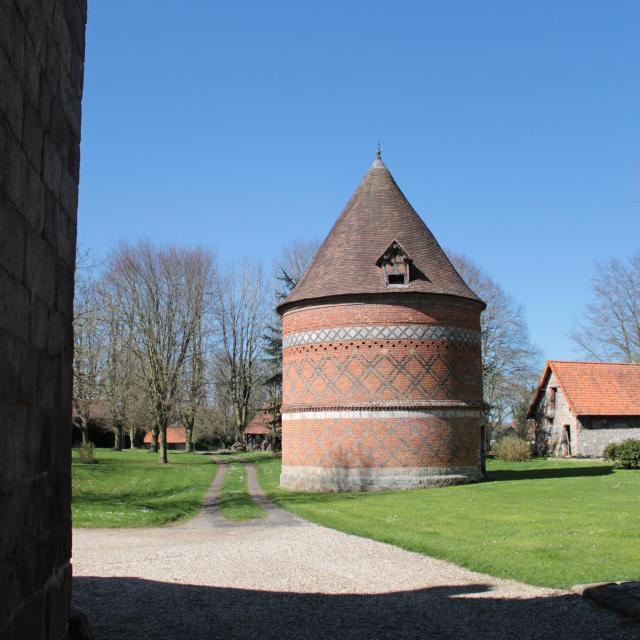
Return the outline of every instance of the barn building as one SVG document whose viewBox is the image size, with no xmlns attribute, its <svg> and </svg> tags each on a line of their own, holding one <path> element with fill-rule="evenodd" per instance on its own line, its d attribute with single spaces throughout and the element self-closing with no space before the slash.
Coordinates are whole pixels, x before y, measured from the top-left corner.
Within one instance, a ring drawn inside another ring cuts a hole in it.
<svg viewBox="0 0 640 640">
<path fill-rule="evenodd" d="M 277 442 L 279 439 L 279 427 L 277 424 L 274 432 L 274 417 L 273 408 L 269 405 L 264 405 L 258 410 L 253 418 L 246 427 L 244 432 L 246 443 L 248 448 L 265 448 L 272 441 L 272 445 L 277 447 Z"/>
<path fill-rule="evenodd" d="M 480 337 L 480 315 L 485 305 L 461 279 L 434 237 L 398 187 L 379 154 L 293 292 L 278 306 L 283 325 L 282 487 L 298 490 L 319 491 L 369 490 L 434 486 L 475 481 L 482 477 L 482 428 L 483 400 Z"/>
<path fill-rule="evenodd" d="M 167 426 L 166 431 L 166 442 L 168 450 L 186 449 L 187 435 L 186 429 L 183 425 L 176 424 Z M 143 443 L 146 448 L 150 448 L 152 444 L 152 434 L 149 430 L 144 437 Z"/>
<path fill-rule="evenodd" d="M 534 421 L 535 446 L 538 454 L 562 457 L 601 457 L 607 444 L 631 438 L 640 439 L 640 365 L 617 363 L 548 361 L 527 416 Z"/>
</svg>

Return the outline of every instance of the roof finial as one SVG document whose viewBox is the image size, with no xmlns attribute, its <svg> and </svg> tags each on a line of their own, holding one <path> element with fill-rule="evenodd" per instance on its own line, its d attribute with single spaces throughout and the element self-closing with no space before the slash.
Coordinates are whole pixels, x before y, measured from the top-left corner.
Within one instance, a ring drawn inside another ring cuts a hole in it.
<svg viewBox="0 0 640 640">
<path fill-rule="evenodd" d="M 377 143 L 376 152 L 376 157 L 372 166 L 374 168 L 384 168 L 384 164 L 381 159 L 381 147 L 380 142 Z"/>
</svg>

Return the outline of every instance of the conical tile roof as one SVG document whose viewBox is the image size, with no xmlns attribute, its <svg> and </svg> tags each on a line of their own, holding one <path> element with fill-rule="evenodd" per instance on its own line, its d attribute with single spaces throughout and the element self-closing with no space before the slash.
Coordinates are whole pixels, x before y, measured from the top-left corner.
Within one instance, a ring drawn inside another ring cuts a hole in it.
<svg viewBox="0 0 640 640">
<path fill-rule="evenodd" d="M 300 282 L 279 307 L 280 313 L 292 303 L 329 296 L 371 293 L 431 293 L 452 295 L 481 301 L 467 285 L 451 263 L 429 229 L 407 200 L 378 154 L 376 159 L 321 246 Z M 410 284 L 400 287 L 387 287 L 378 260 L 395 240 L 412 259 Z"/>
</svg>

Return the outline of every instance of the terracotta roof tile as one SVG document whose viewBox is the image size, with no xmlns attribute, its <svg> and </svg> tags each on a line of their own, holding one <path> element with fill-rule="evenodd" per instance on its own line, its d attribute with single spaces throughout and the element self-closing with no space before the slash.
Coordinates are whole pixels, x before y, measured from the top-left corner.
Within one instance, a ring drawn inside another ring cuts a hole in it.
<svg viewBox="0 0 640 640">
<path fill-rule="evenodd" d="M 167 427 L 167 444 L 186 444 L 186 430 L 184 426 L 180 425 L 172 425 Z M 144 444 L 151 444 L 151 432 L 146 432 L 144 439 Z"/>
<path fill-rule="evenodd" d="M 271 415 L 268 411 L 260 410 L 249 423 L 245 429 L 245 434 L 250 435 L 267 435 L 271 433 L 271 428 L 270 424 L 272 419 Z"/>
<path fill-rule="evenodd" d="M 540 385 L 532 406 L 533 410 L 550 371 L 554 373 L 574 415 L 598 415 L 607 416 L 640 415 L 640 364 L 589 362 L 548 361 Z"/>
<path fill-rule="evenodd" d="M 378 158 L 367 173 L 315 256 L 307 271 L 294 290 L 279 307 L 280 313 L 293 302 L 330 296 L 366 293 L 411 293 L 420 292 L 455 295 L 480 301 L 477 295 L 469 288 L 455 269 L 431 232 L 403 194 L 385 165 Z M 385 286 L 383 272 L 376 262 L 395 239 L 412 258 L 412 281 L 403 288 Z"/>
</svg>

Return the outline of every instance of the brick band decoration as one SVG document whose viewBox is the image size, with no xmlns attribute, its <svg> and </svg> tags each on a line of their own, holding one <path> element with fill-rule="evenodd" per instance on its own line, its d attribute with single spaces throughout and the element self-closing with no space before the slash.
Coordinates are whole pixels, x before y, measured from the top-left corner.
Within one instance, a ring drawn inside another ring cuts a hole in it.
<svg viewBox="0 0 640 640">
<path fill-rule="evenodd" d="M 339 419 L 366 419 L 427 418 L 482 417 L 482 411 L 471 409 L 462 410 L 457 408 L 424 410 L 420 409 L 381 409 L 376 410 L 368 409 L 322 410 L 291 412 L 282 414 L 282 421 Z"/>
<path fill-rule="evenodd" d="M 329 234 L 300 283 L 278 309 L 283 319 L 283 391 L 282 424 L 283 462 L 280 486 L 301 491 L 341 491 L 441 486 L 481 479 L 481 430 L 483 410 L 480 315 L 484 305 L 458 275 L 431 234 L 397 186 L 379 157 Z"/>
<path fill-rule="evenodd" d="M 427 325 L 384 325 L 380 326 L 364 326 L 324 328 L 313 331 L 294 332 L 283 337 L 283 348 L 311 344 L 328 343 L 344 341 L 381 340 L 395 340 L 399 339 L 416 340 L 430 340 L 453 341 L 471 343 L 480 343 L 480 335 L 478 331 L 455 327 Z"/>
</svg>

